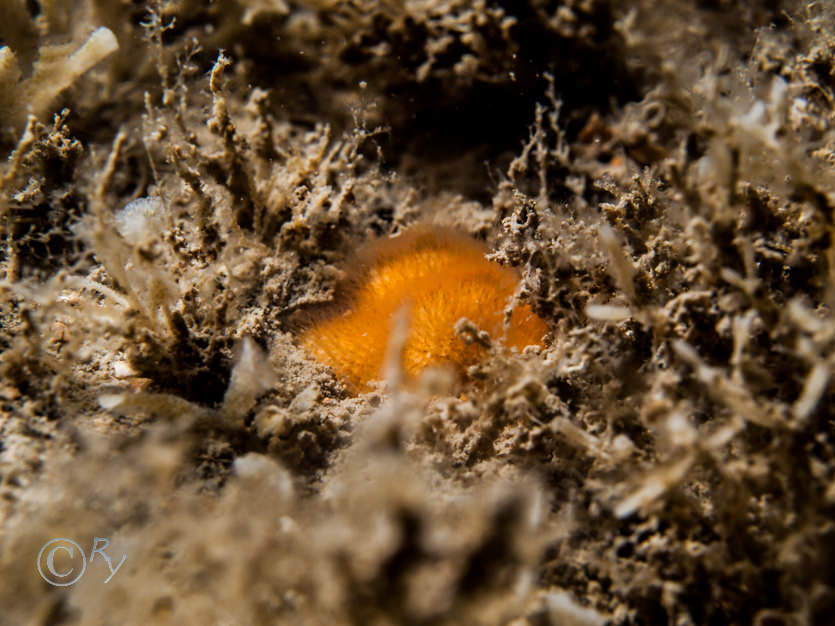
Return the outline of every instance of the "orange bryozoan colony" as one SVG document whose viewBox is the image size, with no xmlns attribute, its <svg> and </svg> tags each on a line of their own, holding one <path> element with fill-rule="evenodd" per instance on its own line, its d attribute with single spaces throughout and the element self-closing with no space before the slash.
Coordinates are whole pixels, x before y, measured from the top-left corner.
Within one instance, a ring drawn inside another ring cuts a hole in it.
<svg viewBox="0 0 835 626">
<path fill-rule="evenodd" d="M 375 243 L 357 257 L 355 274 L 340 288 L 344 292 L 338 299 L 336 313 L 325 315 L 310 325 L 301 337 L 302 345 L 322 362 L 330 366 L 355 391 L 365 390 L 370 381 L 380 378 L 396 313 L 406 306 L 408 313 L 408 333 L 403 352 L 403 368 L 411 378 L 428 366 L 452 366 L 461 377 L 468 367 L 484 357 L 486 349 L 475 343 L 468 345 L 455 334 L 454 325 L 465 317 L 490 336 L 520 350 L 529 345 L 541 345 L 547 326 L 525 303 L 513 309 L 509 324 L 504 325 L 504 312 L 520 280 L 515 272 L 485 258 L 486 249 L 471 238 L 447 229 L 425 225 L 409 229 L 399 237 Z"/>
</svg>

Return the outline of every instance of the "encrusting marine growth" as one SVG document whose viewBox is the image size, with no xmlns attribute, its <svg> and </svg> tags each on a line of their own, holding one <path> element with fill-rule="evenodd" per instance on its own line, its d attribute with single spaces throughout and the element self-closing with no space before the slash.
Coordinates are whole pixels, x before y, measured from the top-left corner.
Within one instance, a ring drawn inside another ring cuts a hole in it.
<svg viewBox="0 0 835 626">
<path fill-rule="evenodd" d="M 469 237 L 445 228 L 423 225 L 408 230 L 399 237 L 374 243 L 358 255 L 357 268 L 343 286 L 333 311 L 314 320 L 301 336 L 301 344 L 322 362 L 330 366 L 355 391 L 367 390 L 369 382 L 380 377 L 396 314 L 405 306 L 408 311 L 408 331 L 403 353 L 403 369 L 412 378 L 428 366 L 451 366 L 462 377 L 468 367 L 485 356 L 485 348 L 477 343 L 468 344 L 457 335 L 454 327 L 461 318 L 466 318 L 493 339 L 520 350 L 529 345 L 540 345 L 548 327 L 525 303 L 513 308 L 508 325 L 504 323 L 504 312 L 517 287 L 519 279 L 515 271 L 485 259 L 486 248 Z"/>
</svg>

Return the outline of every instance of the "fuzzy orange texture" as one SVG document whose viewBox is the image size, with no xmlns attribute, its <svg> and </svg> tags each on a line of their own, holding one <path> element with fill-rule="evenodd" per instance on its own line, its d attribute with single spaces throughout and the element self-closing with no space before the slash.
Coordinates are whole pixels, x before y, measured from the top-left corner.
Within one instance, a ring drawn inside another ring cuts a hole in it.
<svg viewBox="0 0 835 626">
<path fill-rule="evenodd" d="M 504 311 L 520 280 L 515 272 L 485 258 L 485 249 L 475 240 L 450 230 L 432 226 L 420 226 L 409 229 L 399 237 L 373 244 L 358 256 L 359 271 L 341 289 L 345 303 L 336 314 L 326 316 L 311 325 L 301 336 L 302 345 L 320 361 L 330 366 L 355 391 L 367 390 L 369 382 L 380 377 L 392 329 L 394 315 L 405 305 L 409 310 L 409 328 L 403 355 L 403 368 L 411 378 L 428 366 L 452 366 L 461 377 L 468 367 L 485 356 L 484 348 L 476 344 L 467 345 L 455 334 L 454 325 L 463 317 L 505 344 L 521 350 L 528 345 L 541 345 L 547 326 L 525 303 L 513 309 L 509 325 L 504 325 Z"/>
</svg>

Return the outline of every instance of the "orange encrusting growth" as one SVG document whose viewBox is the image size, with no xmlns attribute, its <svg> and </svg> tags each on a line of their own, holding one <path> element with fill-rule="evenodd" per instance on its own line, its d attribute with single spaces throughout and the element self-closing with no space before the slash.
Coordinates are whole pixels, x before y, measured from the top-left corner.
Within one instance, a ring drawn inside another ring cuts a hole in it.
<svg viewBox="0 0 835 626">
<path fill-rule="evenodd" d="M 513 309 L 509 325 L 504 325 L 504 311 L 518 284 L 518 277 L 514 271 L 485 259 L 485 249 L 474 240 L 449 230 L 423 225 L 409 230 L 397 238 L 373 245 L 361 256 L 359 272 L 350 282 L 347 307 L 337 315 L 327 317 L 312 325 L 301 337 L 302 344 L 322 362 L 329 365 L 355 390 L 365 389 L 370 381 L 380 377 L 395 315 L 404 305 L 409 309 L 408 337 L 403 351 L 403 367 L 412 378 L 427 366 L 450 365 L 460 373 L 484 357 L 484 349 L 476 344 L 466 345 L 454 332 L 455 323 L 464 316 L 492 337 L 520 350 L 529 345 L 540 345 L 547 329 L 545 323 L 524 304 Z"/>
</svg>

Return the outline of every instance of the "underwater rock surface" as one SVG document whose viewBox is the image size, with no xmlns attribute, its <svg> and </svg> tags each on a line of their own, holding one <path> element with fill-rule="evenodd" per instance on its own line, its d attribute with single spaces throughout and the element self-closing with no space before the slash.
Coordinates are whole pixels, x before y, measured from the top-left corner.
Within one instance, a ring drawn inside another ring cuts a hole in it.
<svg viewBox="0 0 835 626">
<path fill-rule="evenodd" d="M 462 0 L 324 2 L 319 0 L 6 0 L 0 21 L 0 549 L 0 625 L 49 624 L 591 625 L 744 624 L 835 624 L 835 397 L 835 246 L 835 6 L 814 1 Z M 449 331 L 480 356 L 462 361 L 465 377 L 431 369 L 411 377 L 399 359 L 407 337 L 394 318 L 380 378 L 358 392 L 302 346 L 300 328 L 339 302 L 356 249 L 429 223 L 471 236 L 518 284 L 501 305 L 505 323 L 520 306 L 547 327 L 542 345 L 519 351 L 470 319 L 458 319 Z"/>
</svg>

